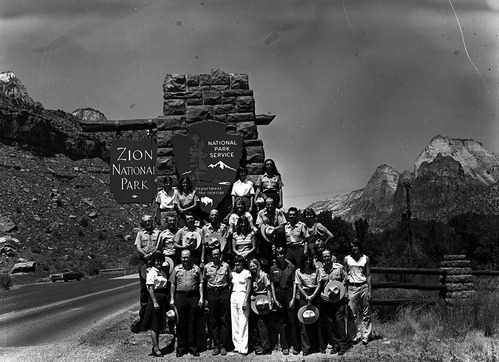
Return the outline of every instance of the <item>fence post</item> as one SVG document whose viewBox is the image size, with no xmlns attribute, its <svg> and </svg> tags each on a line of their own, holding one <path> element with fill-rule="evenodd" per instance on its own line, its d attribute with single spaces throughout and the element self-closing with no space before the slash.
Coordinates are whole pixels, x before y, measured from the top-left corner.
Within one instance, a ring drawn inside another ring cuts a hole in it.
<svg viewBox="0 0 499 362">
<path fill-rule="evenodd" d="M 441 263 L 441 269 L 445 270 L 446 274 L 443 278 L 445 284 L 447 288 L 446 296 L 445 298 L 447 303 L 454 304 L 464 302 L 469 302 L 473 301 L 475 294 L 475 287 L 474 278 L 472 274 L 471 264 L 470 260 L 467 260 L 465 255 L 445 255 L 444 259 Z"/>
</svg>

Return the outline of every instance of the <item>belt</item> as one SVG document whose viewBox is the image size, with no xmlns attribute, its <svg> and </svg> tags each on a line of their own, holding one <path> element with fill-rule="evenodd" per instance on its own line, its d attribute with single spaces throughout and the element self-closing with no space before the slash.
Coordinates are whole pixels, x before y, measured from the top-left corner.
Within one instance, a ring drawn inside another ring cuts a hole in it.
<svg viewBox="0 0 499 362">
<path fill-rule="evenodd" d="M 206 288 L 210 291 L 221 291 L 228 290 L 228 286 L 224 286 L 214 287 L 209 286 Z"/>
<path fill-rule="evenodd" d="M 200 293 L 197 290 L 193 291 L 181 291 L 177 290 L 176 293 L 185 295 L 189 296 L 190 295 L 197 295 Z"/>
<path fill-rule="evenodd" d="M 365 284 L 367 284 L 366 280 L 365 282 L 357 283 L 348 282 L 348 285 L 351 286 L 359 287 Z"/>
<path fill-rule="evenodd" d="M 280 287 L 276 287 L 276 289 L 283 291 L 291 290 L 293 288 L 291 287 L 286 286 L 282 287 L 278 286 Z"/>
<path fill-rule="evenodd" d="M 287 245 L 287 248 L 289 248 L 296 249 L 294 248 L 304 247 L 304 245 L 302 244 L 296 245 L 298 244 L 290 244 L 292 245 Z"/>
</svg>

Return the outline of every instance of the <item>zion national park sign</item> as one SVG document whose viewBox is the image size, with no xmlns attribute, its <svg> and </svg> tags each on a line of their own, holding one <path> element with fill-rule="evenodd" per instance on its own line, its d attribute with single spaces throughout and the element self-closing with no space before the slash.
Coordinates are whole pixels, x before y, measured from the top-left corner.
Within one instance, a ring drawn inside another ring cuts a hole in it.
<svg viewBox="0 0 499 362">
<path fill-rule="evenodd" d="M 242 157 L 243 137 L 238 135 L 231 135 L 226 133 L 226 124 L 213 121 L 205 121 L 187 127 L 188 135 L 178 134 L 171 139 L 174 148 L 175 162 L 180 178 L 186 176 L 190 178 L 200 198 L 203 211 L 209 212 L 212 208 L 216 208 L 230 190 Z"/>
</svg>

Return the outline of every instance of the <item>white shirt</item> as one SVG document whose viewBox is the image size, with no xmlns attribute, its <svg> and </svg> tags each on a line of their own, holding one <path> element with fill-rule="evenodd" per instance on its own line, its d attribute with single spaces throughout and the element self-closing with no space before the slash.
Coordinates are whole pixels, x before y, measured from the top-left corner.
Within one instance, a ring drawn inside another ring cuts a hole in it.
<svg viewBox="0 0 499 362">
<path fill-rule="evenodd" d="M 248 269 L 244 269 L 239 273 L 235 272 L 237 271 L 232 271 L 231 278 L 232 276 L 232 286 L 233 284 L 232 292 L 246 292 L 246 280 L 251 278 L 251 274 Z"/>
<path fill-rule="evenodd" d="M 147 269 L 146 274 L 146 284 L 149 285 L 154 285 L 154 289 L 166 288 L 167 286 L 168 280 L 165 273 L 161 270 L 156 269 L 158 268 L 152 267 L 151 267 Z"/>
<path fill-rule="evenodd" d="M 231 194 L 232 196 L 241 197 L 250 197 L 250 196 L 255 194 L 253 182 L 248 180 L 243 181 L 237 180 L 233 185 Z"/>
</svg>

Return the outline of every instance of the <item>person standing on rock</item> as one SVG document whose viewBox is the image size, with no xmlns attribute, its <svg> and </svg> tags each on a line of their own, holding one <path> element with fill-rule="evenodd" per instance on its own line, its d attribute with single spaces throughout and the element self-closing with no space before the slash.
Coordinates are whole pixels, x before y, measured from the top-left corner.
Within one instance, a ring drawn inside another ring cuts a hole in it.
<svg viewBox="0 0 499 362">
<path fill-rule="evenodd" d="M 348 322 L 348 337 L 354 344 L 362 340 L 362 344 L 367 345 L 371 332 L 371 322 L 370 303 L 372 286 L 371 285 L 370 258 L 361 252 L 361 244 L 358 239 L 354 239 L 350 244 L 351 254 L 344 258 L 344 266 L 347 274 L 348 306 L 353 316 Z"/>
<path fill-rule="evenodd" d="M 141 229 L 137 234 L 134 245 L 135 245 L 140 259 L 138 267 L 140 286 L 140 303 L 141 307 L 140 312 L 141 319 L 148 301 L 149 295 L 146 285 L 146 270 L 151 257 L 156 251 L 161 251 L 161 245 L 159 236 L 161 231 L 153 226 L 153 217 L 150 215 L 143 215 L 141 223 Z"/>
</svg>

